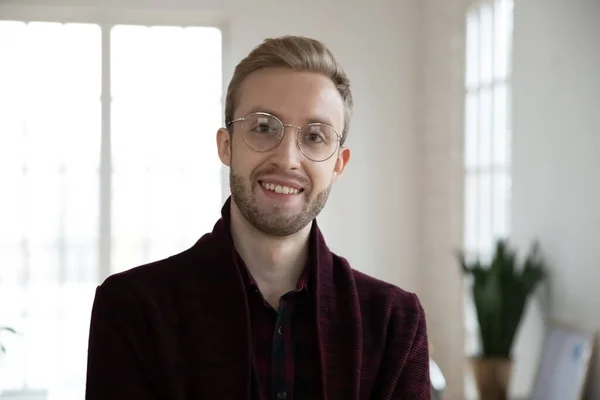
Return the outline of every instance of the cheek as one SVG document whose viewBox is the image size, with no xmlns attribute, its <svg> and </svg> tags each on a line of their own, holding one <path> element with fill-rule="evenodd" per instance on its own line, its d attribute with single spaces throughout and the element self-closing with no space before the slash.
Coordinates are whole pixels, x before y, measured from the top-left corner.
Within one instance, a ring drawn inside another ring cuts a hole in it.
<svg viewBox="0 0 600 400">
<path fill-rule="evenodd" d="M 331 184 L 332 180 L 333 168 L 333 164 L 328 163 L 321 165 L 314 165 L 310 167 L 313 167 L 306 170 L 306 171 L 312 183 L 313 187 L 315 191 L 319 192 L 327 188 Z"/>
<path fill-rule="evenodd" d="M 236 170 L 240 170 L 240 171 L 245 169 L 245 164 L 248 162 L 249 154 L 247 154 L 247 149 L 241 137 L 236 133 L 231 143 L 231 152 L 232 164 Z"/>
<path fill-rule="evenodd" d="M 260 167 L 264 162 L 262 155 L 251 150 L 242 142 L 241 144 L 234 143 L 232 157 L 232 165 L 236 173 L 249 179 L 253 179 L 253 175 L 260 169 Z"/>
</svg>

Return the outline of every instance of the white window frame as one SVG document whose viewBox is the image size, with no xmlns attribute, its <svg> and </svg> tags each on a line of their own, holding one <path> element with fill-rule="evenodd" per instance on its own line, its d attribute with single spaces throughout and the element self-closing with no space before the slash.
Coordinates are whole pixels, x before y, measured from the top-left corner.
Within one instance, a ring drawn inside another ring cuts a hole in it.
<svg viewBox="0 0 600 400">
<path fill-rule="evenodd" d="M 510 233 L 510 212 L 511 152 L 512 120 L 511 112 L 512 74 L 512 20 L 514 20 L 514 0 L 480 0 L 472 3 L 468 9 L 465 21 L 467 26 L 465 93 L 465 158 L 464 173 L 465 183 L 464 244 L 467 257 L 480 257 L 483 261 L 491 255 L 493 240 L 502 237 L 507 237 Z M 498 227 L 494 226 L 493 218 L 489 222 L 489 231 L 485 233 L 488 239 L 486 244 L 482 244 L 481 238 L 482 234 L 480 230 L 482 214 L 480 204 L 477 204 L 477 209 L 475 221 L 471 221 L 471 213 L 469 207 L 469 196 L 467 183 L 473 180 L 477 181 L 477 193 L 476 197 L 480 202 L 481 177 L 484 173 L 488 175 L 491 181 L 490 209 L 493 217 L 494 204 L 494 192 L 497 188 L 498 177 L 503 176 L 508 178 L 508 197 L 503 205 L 505 216 L 504 226 L 498 234 Z M 491 74 L 490 82 L 481 83 L 482 46 L 480 35 L 475 48 L 478 67 L 477 74 L 477 84 L 469 85 L 469 54 L 473 49 L 469 40 L 468 19 L 475 15 L 479 15 L 483 7 L 492 7 L 492 29 L 491 46 L 489 50 Z M 498 78 L 495 73 L 495 24 L 496 3 L 505 3 L 510 10 L 508 14 L 510 31 L 506 44 L 506 55 L 507 59 L 505 76 Z M 506 88 L 506 102 L 505 115 L 506 121 L 505 144 L 507 153 L 504 162 L 499 163 L 494 161 L 495 147 L 494 136 L 500 132 L 494 132 L 494 89 L 502 85 Z M 465 284 L 465 330 L 466 334 L 465 349 L 468 355 L 472 355 L 480 350 L 479 332 L 469 282 Z M 482 127 L 482 123 L 491 124 L 488 128 L 491 132 L 489 163 L 483 165 L 479 160 L 479 153 L 476 161 L 469 164 L 469 145 L 476 146 L 479 150 Z M 477 128 L 475 138 L 476 143 L 469 143 L 474 137 L 469 135 L 468 106 L 468 96 L 475 96 L 478 106 Z M 492 93 L 491 97 L 489 120 L 481 121 L 481 90 L 487 90 Z M 470 365 L 466 369 L 465 384 L 465 398 L 470 399 L 476 398 L 476 391 Z M 476 244 L 472 244 L 474 236 Z M 491 244 L 489 238 L 493 238 Z"/>
<path fill-rule="evenodd" d="M 111 213 L 111 100 L 110 58 L 110 34 L 112 26 L 121 25 L 143 25 L 192 26 L 215 27 L 221 30 L 223 47 L 222 76 L 224 77 L 229 65 L 226 51 L 227 36 L 226 21 L 221 13 L 215 12 L 188 10 L 158 10 L 147 8 L 112 7 L 70 6 L 59 5 L 47 0 L 44 6 L 36 5 L 0 4 L 0 20 L 5 20 L 66 23 L 87 23 L 100 25 L 102 34 L 102 86 L 101 103 L 102 113 L 100 176 L 100 220 L 99 267 L 98 276 L 101 281 L 112 273 L 111 266 L 111 222 L 109 217 Z M 229 194 L 227 170 L 223 166 L 222 179 L 222 195 L 224 201 Z M 227 88 L 224 79 L 222 93 L 226 93 Z M 225 106 L 223 97 L 221 113 L 223 115 Z"/>
<path fill-rule="evenodd" d="M 97 274 L 99 283 L 111 274 L 111 220 L 111 157 L 110 153 L 111 143 L 111 120 L 110 35 L 112 27 L 117 25 L 172 26 L 190 26 L 215 27 L 221 31 L 222 45 L 222 76 L 225 78 L 231 64 L 228 57 L 228 32 L 225 18 L 220 13 L 191 10 L 158 10 L 146 8 L 134 9 L 125 5 L 116 7 L 66 6 L 48 1 L 41 5 L 0 3 L 0 20 L 7 21 L 70 23 L 83 23 L 96 24 L 101 27 L 102 43 L 102 81 L 101 104 L 102 112 L 100 178 L 100 212 L 99 261 Z M 227 169 L 223 166 L 221 175 L 222 189 L 221 197 L 225 199 L 229 194 Z M 221 103 L 221 115 L 223 115 L 225 105 L 224 94 Z M 226 79 L 223 80 L 222 94 L 226 93 Z"/>
</svg>

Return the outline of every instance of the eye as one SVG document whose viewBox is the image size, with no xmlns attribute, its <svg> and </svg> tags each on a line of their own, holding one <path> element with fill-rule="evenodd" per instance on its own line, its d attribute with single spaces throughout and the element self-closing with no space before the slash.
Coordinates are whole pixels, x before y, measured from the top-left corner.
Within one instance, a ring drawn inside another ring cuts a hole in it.
<svg viewBox="0 0 600 400">
<path fill-rule="evenodd" d="M 265 123 L 260 123 L 262 124 L 258 124 L 254 129 L 256 131 L 262 133 L 267 133 L 270 131 L 270 127 L 269 124 Z"/>
<path fill-rule="evenodd" d="M 267 116 L 256 116 L 248 119 L 250 129 L 249 131 L 259 134 L 277 134 L 280 128 L 279 128 L 276 120 Z"/>
<path fill-rule="evenodd" d="M 319 143 L 324 141 L 325 140 L 321 134 L 315 133 L 310 133 L 306 135 L 306 139 L 310 142 L 315 143 Z"/>
<path fill-rule="evenodd" d="M 326 127 L 316 124 L 314 125 L 310 125 L 308 129 L 304 132 L 302 137 L 302 141 L 307 144 L 325 144 L 329 142 L 329 133 L 330 133 Z"/>
</svg>

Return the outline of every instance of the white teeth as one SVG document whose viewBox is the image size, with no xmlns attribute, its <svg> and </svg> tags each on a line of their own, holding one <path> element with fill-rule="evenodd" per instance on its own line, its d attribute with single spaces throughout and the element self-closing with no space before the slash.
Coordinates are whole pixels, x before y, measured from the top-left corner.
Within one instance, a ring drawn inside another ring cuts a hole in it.
<svg viewBox="0 0 600 400">
<path fill-rule="evenodd" d="M 298 194 L 299 190 L 298 189 L 285 186 L 277 185 L 270 183 L 264 183 L 263 181 L 262 185 L 265 189 L 273 191 L 280 194 Z"/>
</svg>

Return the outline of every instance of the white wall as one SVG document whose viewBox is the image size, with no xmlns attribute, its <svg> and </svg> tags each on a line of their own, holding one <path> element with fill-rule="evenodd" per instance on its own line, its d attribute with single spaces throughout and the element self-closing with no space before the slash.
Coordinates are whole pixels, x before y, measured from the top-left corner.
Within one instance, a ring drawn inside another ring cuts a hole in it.
<svg viewBox="0 0 600 400">
<path fill-rule="evenodd" d="M 266 37 L 287 34 L 302 34 L 320 39 L 330 46 L 347 71 L 352 81 L 356 106 L 348 143 L 353 149 L 352 159 L 346 174 L 334 189 L 329 203 L 319 220 L 332 249 L 350 260 L 355 268 L 420 294 L 428 314 L 428 324 L 436 360 L 448 378 L 450 399 L 461 399 L 462 393 L 463 355 L 462 292 L 457 289 L 458 269 L 448 253 L 460 240 L 461 211 L 459 174 L 446 166 L 460 162 L 460 151 L 462 96 L 460 92 L 464 19 L 457 8 L 461 1 L 455 0 L 438 9 L 436 1 L 424 2 L 389 0 L 364 1 L 360 0 L 287 2 L 230 0 L 177 0 L 168 2 L 156 0 L 11 0 L 0 1 L 0 16 L 18 16 L 22 10 L 48 18 L 85 15 L 92 21 L 109 21 L 116 17 L 133 22 L 139 13 L 160 22 L 201 23 L 217 22 L 224 30 L 224 80 L 229 81 L 235 63 Z M 429 157 L 421 157 L 420 152 L 430 152 Z M 445 63 L 449 58 L 457 57 L 454 62 Z"/>
<path fill-rule="evenodd" d="M 417 91 L 417 150 L 418 246 L 419 286 L 422 292 L 421 298 L 428 312 L 428 317 L 430 340 L 433 346 L 432 356 L 445 362 L 441 367 L 449 384 L 445 395 L 448 400 L 464 400 L 463 392 L 465 359 L 464 352 L 465 331 L 463 309 L 464 291 L 461 271 L 452 252 L 462 247 L 463 207 L 463 127 L 465 27 L 466 6 L 468 2 L 464 0 L 445 0 L 441 1 L 422 1 L 419 21 Z"/>
<path fill-rule="evenodd" d="M 514 161 L 513 223 L 514 241 L 524 250 L 533 238 L 540 239 L 549 260 L 552 274 L 549 303 L 551 316 L 590 329 L 600 329 L 600 127 L 600 2 L 593 0 L 516 0 L 514 75 Z M 515 374 L 515 391 L 525 392 L 531 385 L 531 370 L 538 362 L 536 348 L 541 338 L 541 315 L 533 310 L 519 338 L 517 357 L 521 359 Z M 600 399 L 600 364 L 590 376 L 591 386 L 590 399 Z"/>
</svg>

